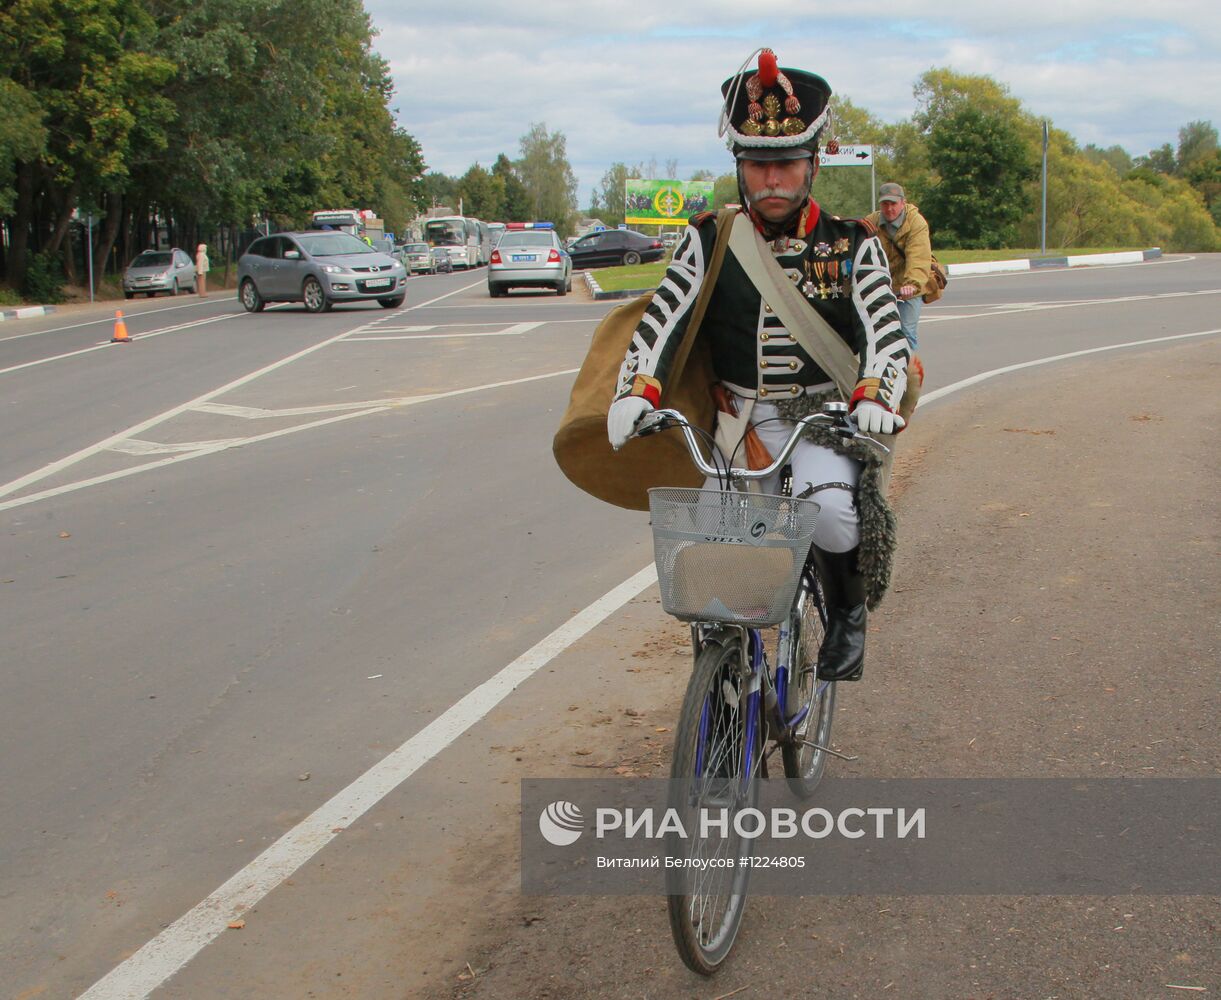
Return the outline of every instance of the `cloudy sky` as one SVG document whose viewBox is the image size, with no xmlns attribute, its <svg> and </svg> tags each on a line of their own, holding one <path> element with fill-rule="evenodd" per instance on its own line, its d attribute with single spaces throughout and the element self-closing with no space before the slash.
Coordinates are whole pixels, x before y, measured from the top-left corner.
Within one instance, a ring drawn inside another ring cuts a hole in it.
<svg viewBox="0 0 1221 1000">
<path fill-rule="evenodd" d="M 499 152 L 519 156 L 519 139 L 534 121 L 565 134 L 583 205 L 610 163 L 678 160 L 680 178 L 702 168 L 725 173 L 731 161 L 716 135 L 720 85 L 758 45 L 773 47 L 781 64 L 820 72 L 835 90 L 887 122 L 909 117 L 914 109 L 913 84 L 931 66 L 990 76 L 1008 86 L 1030 112 L 1045 117 L 1084 144 L 1120 145 L 1136 156 L 1177 138 L 1179 126 L 1201 118 L 1221 127 L 1221 18 L 1214 0 L 1024 0 L 1020 3 L 894 0 L 833 4 L 803 0 L 753 6 L 738 0 L 656 0 L 647 4 L 623 0 L 448 0 L 364 0 L 379 33 L 377 48 L 390 64 L 397 90 L 394 103 L 400 123 L 421 142 L 429 168 L 459 176 L 475 161 L 489 167 Z"/>
</svg>

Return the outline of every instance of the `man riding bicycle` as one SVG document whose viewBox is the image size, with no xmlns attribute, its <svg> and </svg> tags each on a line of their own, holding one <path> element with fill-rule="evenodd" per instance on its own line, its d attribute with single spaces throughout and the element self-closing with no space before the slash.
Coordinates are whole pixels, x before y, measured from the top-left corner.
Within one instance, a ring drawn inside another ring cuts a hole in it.
<svg viewBox="0 0 1221 1000">
<path fill-rule="evenodd" d="M 809 193 L 818 169 L 819 138 L 829 118 L 830 86 L 816 74 L 778 67 L 772 50 L 763 49 L 755 71 L 741 71 L 721 85 L 725 101 L 722 124 L 736 161 L 740 201 L 783 273 L 858 358 L 857 383 L 848 402 L 859 429 L 889 435 L 905 426 L 897 411 L 906 387 L 909 347 L 901 329 L 886 258 L 871 224 L 842 218 L 825 213 Z M 818 678 L 837 681 L 859 679 L 863 669 L 867 604 L 874 605 L 886 588 L 894 539 L 893 518 L 886 503 L 873 449 L 813 427 L 791 456 L 793 493 L 820 503 L 813 553 L 829 611 L 827 634 L 818 657 Z M 833 379 L 797 341 L 729 249 L 697 335 L 710 344 L 719 411 L 744 420 L 751 468 L 765 468 L 793 429 L 793 422 L 838 395 Z M 640 322 L 624 359 L 607 421 L 609 440 L 617 449 L 629 439 L 641 417 L 657 407 L 716 243 L 716 216 L 695 216 L 678 244 L 664 278 Z M 779 482 L 763 482 L 764 492 L 778 493 Z M 740 443 L 729 440 L 726 456 Z"/>
</svg>

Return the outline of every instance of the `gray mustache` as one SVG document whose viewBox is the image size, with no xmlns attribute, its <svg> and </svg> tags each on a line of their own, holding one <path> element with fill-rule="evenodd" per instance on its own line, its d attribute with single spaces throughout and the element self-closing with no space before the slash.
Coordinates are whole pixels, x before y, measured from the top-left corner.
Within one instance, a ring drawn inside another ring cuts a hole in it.
<svg viewBox="0 0 1221 1000">
<path fill-rule="evenodd" d="M 769 198 L 778 198 L 788 200 L 795 200 L 802 196 L 803 192 L 796 188 L 792 189 L 787 189 L 774 187 L 772 188 L 765 188 L 755 193 L 753 197 L 755 201 L 759 201 Z"/>
</svg>

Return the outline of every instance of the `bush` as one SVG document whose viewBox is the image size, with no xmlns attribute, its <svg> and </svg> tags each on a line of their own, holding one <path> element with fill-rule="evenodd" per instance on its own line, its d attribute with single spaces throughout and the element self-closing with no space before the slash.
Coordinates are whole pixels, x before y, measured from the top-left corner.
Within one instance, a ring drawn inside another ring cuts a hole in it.
<svg viewBox="0 0 1221 1000">
<path fill-rule="evenodd" d="M 61 258 L 58 253 L 35 253 L 30 255 L 25 278 L 24 293 L 30 300 L 39 303 L 58 303 L 64 301 L 63 290 L 64 276 Z"/>
<path fill-rule="evenodd" d="M 18 293 L 13 290 L 8 288 L 0 287 L 0 307 L 19 306 L 23 305 L 23 299 Z"/>
</svg>

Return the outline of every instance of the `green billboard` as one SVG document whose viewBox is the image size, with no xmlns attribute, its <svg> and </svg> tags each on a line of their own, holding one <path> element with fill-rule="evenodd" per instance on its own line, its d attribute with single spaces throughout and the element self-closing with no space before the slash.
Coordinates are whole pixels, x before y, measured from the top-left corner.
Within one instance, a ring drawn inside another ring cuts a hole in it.
<svg viewBox="0 0 1221 1000">
<path fill-rule="evenodd" d="M 625 222 L 629 225 L 650 225 L 659 226 L 684 224 L 691 216 L 712 208 L 714 185 L 712 181 L 692 181 L 627 179 L 625 183 Z"/>
</svg>

